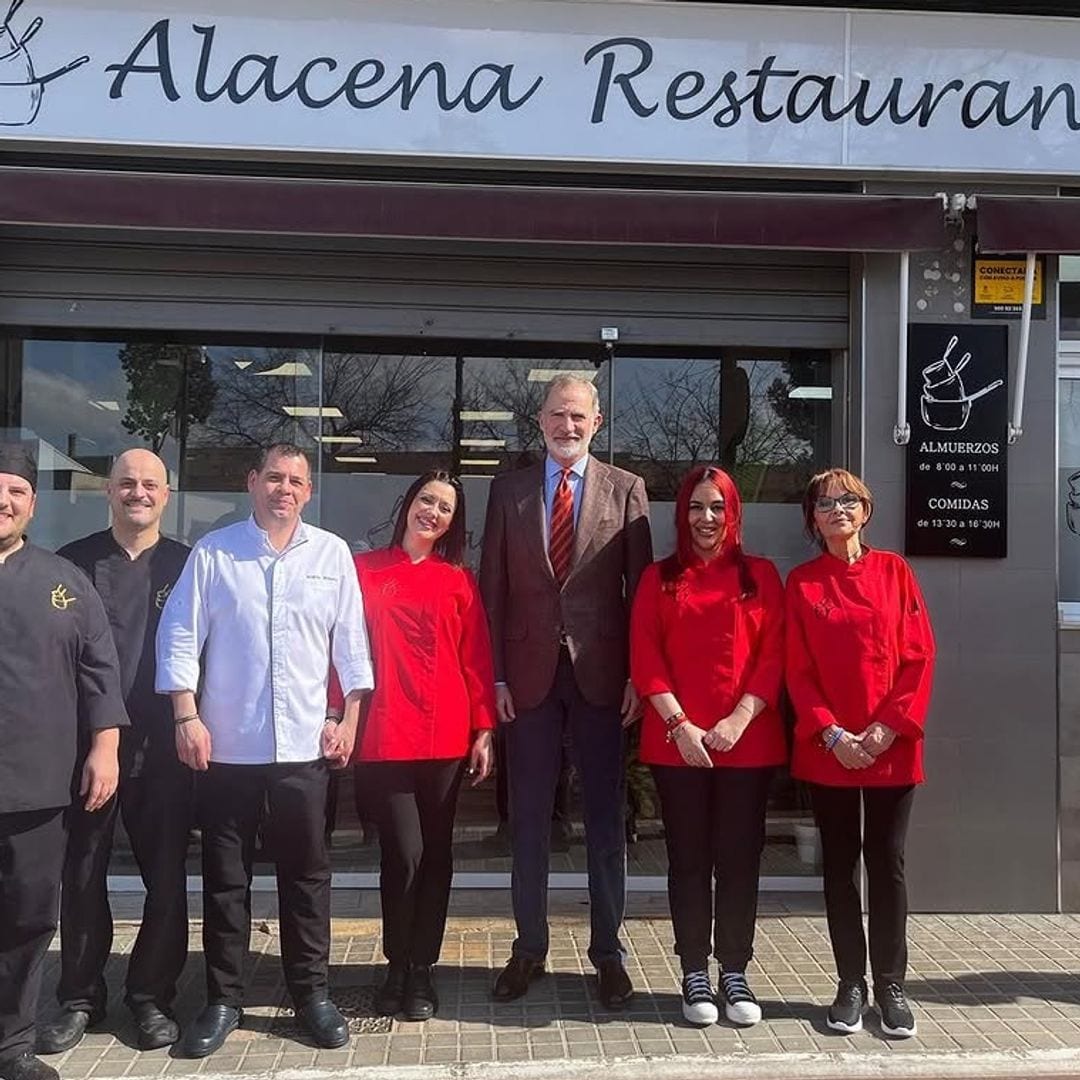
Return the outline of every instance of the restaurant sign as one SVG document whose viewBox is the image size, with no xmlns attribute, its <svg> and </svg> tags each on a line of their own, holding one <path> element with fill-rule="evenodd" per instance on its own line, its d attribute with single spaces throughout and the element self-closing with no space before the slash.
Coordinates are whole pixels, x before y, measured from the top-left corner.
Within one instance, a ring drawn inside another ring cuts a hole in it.
<svg viewBox="0 0 1080 1080">
<path fill-rule="evenodd" d="M 381 0 L 377 5 L 345 0 L 204 0 L 196 6 L 159 0 L 13 0 L 0 27 L 0 123 L 5 139 L 57 144 L 190 148 L 224 153 L 345 155 L 745 167 L 1046 174 L 1080 174 L 1080 38 L 1074 21 L 976 15 L 581 0 Z"/>
<path fill-rule="evenodd" d="M 906 555 L 935 556 L 1005 558 L 1007 549 L 1008 328 L 1004 326 L 915 324 L 908 328 L 908 418 L 911 430 L 907 450 Z"/>
</svg>

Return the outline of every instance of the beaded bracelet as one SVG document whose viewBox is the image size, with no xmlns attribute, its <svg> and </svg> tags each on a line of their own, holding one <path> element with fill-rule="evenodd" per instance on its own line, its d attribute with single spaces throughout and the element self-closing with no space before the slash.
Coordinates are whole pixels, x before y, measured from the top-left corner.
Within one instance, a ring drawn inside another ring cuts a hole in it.
<svg viewBox="0 0 1080 1080">
<path fill-rule="evenodd" d="M 824 744 L 827 751 L 832 751 L 845 733 L 845 729 L 841 727 L 837 726 L 836 730 L 831 737 L 826 740 Z"/>
</svg>

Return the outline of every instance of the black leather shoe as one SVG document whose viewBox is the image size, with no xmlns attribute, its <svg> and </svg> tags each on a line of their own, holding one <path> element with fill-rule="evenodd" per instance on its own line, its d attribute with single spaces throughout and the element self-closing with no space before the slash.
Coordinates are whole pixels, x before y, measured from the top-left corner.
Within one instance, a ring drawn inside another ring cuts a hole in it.
<svg viewBox="0 0 1080 1080">
<path fill-rule="evenodd" d="M 401 1009 L 405 995 L 406 981 L 408 973 L 408 968 L 407 964 L 389 963 L 383 981 L 377 992 L 374 1001 L 376 1013 L 381 1016 L 395 1016 Z"/>
<path fill-rule="evenodd" d="M 138 1002 L 130 1006 L 137 1030 L 137 1042 L 140 1050 L 151 1050 L 173 1045 L 180 1039 L 180 1029 L 178 1023 L 153 1002 Z"/>
<path fill-rule="evenodd" d="M 206 1057 L 218 1050 L 224 1043 L 228 1035 L 239 1027 L 243 1018 L 242 1010 L 223 1004 L 213 1004 L 205 1007 L 184 1033 L 183 1052 L 187 1057 L 196 1058 Z"/>
<path fill-rule="evenodd" d="M 598 986 L 598 996 L 605 1008 L 613 1010 L 623 1009 L 633 995 L 633 987 L 628 975 L 619 959 L 611 959 L 600 964 L 597 970 Z"/>
<path fill-rule="evenodd" d="M 59 1074 L 56 1069 L 44 1062 L 29 1052 L 25 1052 L 19 1056 L 0 1059 L 0 1080 L 59 1080 Z"/>
<path fill-rule="evenodd" d="M 527 993 L 530 982 L 544 974 L 544 962 L 521 957 L 512 957 L 496 978 L 492 991 L 495 1001 L 508 1002 L 522 997 Z"/>
<path fill-rule="evenodd" d="M 319 1046 L 328 1049 L 340 1048 L 348 1043 L 350 1036 L 347 1022 L 335 1005 L 329 999 L 311 1000 L 297 1011 L 297 1015 L 304 1027 Z"/>
<path fill-rule="evenodd" d="M 104 1011 L 94 1011 L 63 1009 L 53 1019 L 38 1027 L 36 1037 L 36 1052 L 46 1054 L 56 1054 L 64 1052 L 79 1044 L 90 1026 L 101 1021 L 104 1017 Z"/>
<path fill-rule="evenodd" d="M 437 993 L 432 982 L 430 965 L 415 965 L 410 968 L 408 975 L 402 1008 L 405 1019 L 411 1021 L 426 1021 L 437 1013 L 439 1003 Z"/>
</svg>

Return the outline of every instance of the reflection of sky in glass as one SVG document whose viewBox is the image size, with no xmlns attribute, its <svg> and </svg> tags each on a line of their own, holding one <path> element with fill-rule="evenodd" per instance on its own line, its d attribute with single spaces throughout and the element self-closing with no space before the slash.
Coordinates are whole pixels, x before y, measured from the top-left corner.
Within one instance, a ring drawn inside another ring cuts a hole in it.
<svg viewBox="0 0 1080 1080">
<path fill-rule="evenodd" d="M 812 469 L 825 465 L 829 450 L 831 402 L 789 396 L 797 386 L 830 386 L 830 364 L 794 351 L 777 359 L 744 357 L 736 353 L 721 359 L 619 359 L 616 381 L 615 450 L 621 465 L 644 473 L 653 497 L 671 498 L 685 469 L 698 462 L 718 462 L 733 472 L 745 498 L 757 501 L 795 501 Z"/>
</svg>

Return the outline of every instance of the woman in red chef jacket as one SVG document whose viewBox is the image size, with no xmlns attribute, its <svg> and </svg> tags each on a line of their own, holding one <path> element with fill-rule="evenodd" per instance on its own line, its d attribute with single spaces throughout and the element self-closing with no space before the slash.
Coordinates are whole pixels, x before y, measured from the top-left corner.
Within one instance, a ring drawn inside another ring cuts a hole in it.
<svg viewBox="0 0 1080 1080">
<path fill-rule="evenodd" d="M 783 668 L 783 590 L 777 571 L 770 561 L 745 555 L 741 547 L 741 501 L 730 475 L 713 465 L 693 468 L 680 484 L 675 511 L 677 542 L 675 554 L 648 567 L 636 590 L 631 623 L 631 678 L 646 703 L 639 757 L 651 767 L 660 798 L 667 845 L 669 902 L 682 971 L 682 1008 L 686 1020 L 699 1026 L 716 1022 L 719 1013 L 708 969 L 710 951 L 718 960 L 725 1013 L 730 1022 L 748 1026 L 761 1020 L 761 1010 L 744 974 L 752 955 L 767 795 L 773 768 L 786 760 L 785 735 L 776 709 Z"/>
<path fill-rule="evenodd" d="M 375 688 L 364 704 L 353 760 L 379 828 L 381 855 L 380 880 L 384 953 L 389 964 L 375 1003 L 380 1015 L 403 1013 L 407 1020 L 425 1020 L 436 1013 L 439 1001 L 430 975 L 442 946 L 453 869 L 452 842 L 457 793 L 467 768 L 475 786 L 491 771 L 494 718 L 494 679 L 486 617 L 474 578 L 462 564 L 465 544 L 465 504 L 460 482 L 444 470 L 432 470 L 419 477 L 407 491 L 388 547 L 355 556 L 375 672 Z"/>
<path fill-rule="evenodd" d="M 843 1032 L 860 1031 L 867 1002 L 866 970 L 867 948 L 854 873 L 861 850 L 868 878 L 870 967 L 884 1034 L 903 1038 L 915 1034 L 915 1021 L 905 997 L 907 900 L 904 876 L 904 845 L 915 786 L 923 781 L 923 725 L 930 697 L 935 649 L 929 617 L 912 569 L 900 555 L 868 547 L 861 534 L 873 511 L 872 494 L 860 480 L 844 469 L 831 469 L 812 478 L 803 505 L 807 530 L 819 541 L 824 553 L 790 572 L 786 590 L 787 632 L 787 686 L 797 714 L 792 774 L 809 783 L 814 814 L 821 833 L 827 919 L 839 980 L 836 998 L 827 1015 L 828 1027 Z"/>
</svg>

